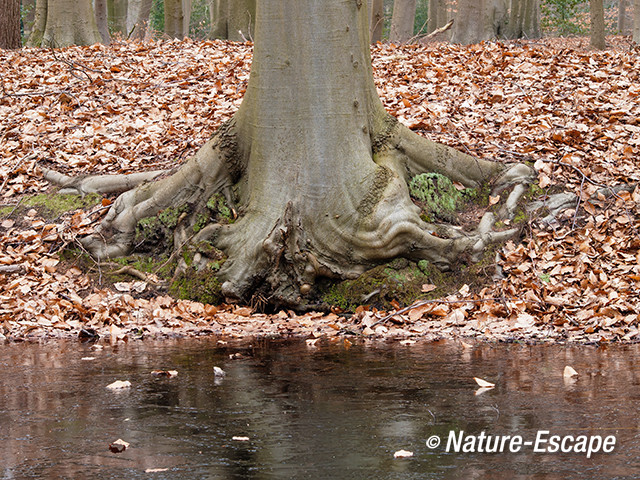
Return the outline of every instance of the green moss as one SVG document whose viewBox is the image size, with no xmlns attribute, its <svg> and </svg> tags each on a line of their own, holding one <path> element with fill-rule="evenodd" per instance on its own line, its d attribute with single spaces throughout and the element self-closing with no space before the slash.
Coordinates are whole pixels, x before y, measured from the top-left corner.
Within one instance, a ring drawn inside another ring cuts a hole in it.
<svg viewBox="0 0 640 480">
<path fill-rule="evenodd" d="M 217 193 L 211 197 L 208 201 L 206 205 L 207 207 L 218 220 L 223 220 L 229 223 L 233 223 L 233 214 L 231 208 L 228 206 L 224 195 Z"/>
<path fill-rule="evenodd" d="M 3 217 L 8 217 L 15 209 L 17 207 L 13 206 L 7 206 L 5 207 L 0 207 L 0 217 L 5 218 Z"/>
<path fill-rule="evenodd" d="M 208 304 L 220 304 L 224 299 L 221 292 L 221 285 L 219 281 L 212 270 L 208 268 L 203 271 L 196 271 L 190 268 L 173 282 L 169 290 L 170 294 L 181 299 L 188 299 Z"/>
<path fill-rule="evenodd" d="M 423 209 L 423 216 L 425 221 L 431 221 L 434 216 L 446 221 L 454 221 L 456 212 L 467 201 L 476 200 L 479 194 L 475 189 L 465 189 L 461 191 L 456 188 L 450 179 L 440 174 L 434 173 L 426 173 L 414 176 L 409 184 L 409 188 L 411 196 L 420 203 Z"/>
<path fill-rule="evenodd" d="M 43 217 L 51 219 L 59 217 L 61 214 L 79 209 L 84 209 L 89 208 L 95 205 L 103 198 L 97 194 L 90 194 L 83 197 L 79 195 L 71 194 L 40 194 L 32 197 L 25 198 L 22 204 L 26 207 L 35 208 Z"/>
<path fill-rule="evenodd" d="M 160 222 L 167 228 L 172 229 L 176 227 L 180 218 L 182 214 L 188 211 L 188 207 L 187 205 L 177 208 L 167 208 L 158 213 L 157 217 Z"/>
<path fill-rule="evenodd" d="M 197 233 L 203 229 L 209 222 L 209 217 L 203 214 L 197 214 L 195 222 L 192 228 L 193 229 L 193 233 Z"/>
</svg>

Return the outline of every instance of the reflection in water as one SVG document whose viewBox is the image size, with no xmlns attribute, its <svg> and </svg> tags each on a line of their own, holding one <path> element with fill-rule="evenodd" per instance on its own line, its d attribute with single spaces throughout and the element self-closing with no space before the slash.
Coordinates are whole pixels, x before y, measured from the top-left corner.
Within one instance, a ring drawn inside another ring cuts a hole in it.
<svg viewBox="0 0 640 480">
<path fill-rule="evenodd" d="M 256 342 L 252 345 L 221 346 L 211 339 L 120 344 L 97 351 L 78 343 L 16 344 L 0 345 L 0 478 L 159 478 L 266 479 L 271 478 L 500 479 L 638 478 L 640 467 L 640 421 L 638 414 L 640 346 L 595 347 L 496 345 L 479 344 L 469 349 L 452 342 L 407 346 L 372 344 L 355 345 L 348 349 L 339 344 L 310 349 L 302 342 Z M 535 454 L 530 447 L 516 454 L 446 453 L 443 447 L 450 430 L 478 435 L 519 435 L 534 440 L 537 430 L 548 430 L 554 435 L 616 435 L 617 447 L 612 454 L 597 454 L 590 460 L 579 454 Z M 495 383 L 497 387 L 476 397 L 474 375 Z M 107 445 L 120 437 L 132 445 L 122 454 L 111 454 Z M 129 380 L 133 387 L 117 393 L 104 388 L 115 380 Z M 176 378 L 153 377 L 150 370 L 175 368 L 180 374 Z M 561 373 L 570 364 L 581 374 L 575 381 L 564 381 Z M 444 444 L 431 451 L 424 443 L 432 435 L 439 435 Z M 415 452 L 411 459 L 393 459 L 393 453 L 401 448 Z M 216 364 L 228 373 L 222 380 L 212 375 Z M 232 440 L 234 436 L 248 436 L 249 442 Z M 145 469 L 167 469 L 147 474 Z"/>
</svg>

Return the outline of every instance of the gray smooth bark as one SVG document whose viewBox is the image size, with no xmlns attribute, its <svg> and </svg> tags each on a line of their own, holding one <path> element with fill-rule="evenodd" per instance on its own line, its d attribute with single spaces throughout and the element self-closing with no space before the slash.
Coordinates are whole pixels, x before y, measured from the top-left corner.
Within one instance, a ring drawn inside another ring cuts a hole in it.
<svg viewBox="0 0 640 480">
<path fill-rule="evenodd" d="M 591 23 L 590 27 L 591 33 L 591 46 L 601 50 L 606 48 L 605 35 L 605 30 L 604 9 L 603 0 L 590 0 L 590 13 Z"/>
<path fill-rule="evenodd" d="M 633 41 L 640 44 L 640 0 L 634 0 L 634 10 L 633 17 L 634 21 L 633 30 Z"/>
<path fill-rule="evenodd" d="M 62 47 L 72 45 L 89 45 L 102 42 L 102 38 L 98 30 L 91 0 L 37 0 L 36 7 L 36 18 L 33 30 L 28 42 L 28 46 L 47 46 Z"/>
<path fill-rule="evenodd" d="M 256 13 L 256 0 L 213 0 L 211 9 L 212 19 L 212 38 L 216 38 L 239 42 L 253 39 L 255 31 Z"/>
<path fill-rule="evenodd" d="M 477 43 L 487 40 L 493 40 L 505 36 L 505 25 L 508 19 L 507 12 L 508 8 L 506 0 L 458 0 L 458 9 L 455 20 L 452 38 L 452 42 L 456 43 L 465 44 Z"/>
<path fill-rule="evenodd" d="M 384 4 L 383 0 L 371 0 L 370 5 L 370 19 L 371 17 L 370 32 L 371 42 L 373 43 L 378 42 L 382 40 L 382 36 L 384 23 Z"/>
<path fill-rule="evenodd" d="M 394 5 L 389 36 L 389 40 L 394 43 L 405 43 L 413 37 L 416 8 L 416 0 L 394 0 Z"/>
</svg>

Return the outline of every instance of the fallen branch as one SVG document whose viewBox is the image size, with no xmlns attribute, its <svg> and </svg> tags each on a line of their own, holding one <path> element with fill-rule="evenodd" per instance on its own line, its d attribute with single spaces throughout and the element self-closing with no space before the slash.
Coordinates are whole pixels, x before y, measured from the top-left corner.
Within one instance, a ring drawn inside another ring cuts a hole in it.
<svg viewBox="0 0 640 480">
<path fill-rule="evenodd" d="M 130 266 L 121 266 L 120 264 L 109 262 L 104 262 L 99 264 L 100 267 L 110 268 L 119 267 L 118 269 L 110 272 L 109 273 L 113 275 L 121 275 L 123 274 L 132 276 L 150 284 L 156 286 L 160 283 L 152 279 L 146 274 Z"/>
</svg>

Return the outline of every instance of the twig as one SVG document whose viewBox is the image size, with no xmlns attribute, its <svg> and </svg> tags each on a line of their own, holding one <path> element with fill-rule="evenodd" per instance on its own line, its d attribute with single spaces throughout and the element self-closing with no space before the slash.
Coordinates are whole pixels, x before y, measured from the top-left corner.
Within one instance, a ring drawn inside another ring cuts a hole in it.
<svg viewBox="0 0 640 480">
<path fill-rule="evenodd" d="M 386 321 L 395 316 L 404 314 L 408 311 L 415 309 L 428 304 L 448 304 L 471 303 L 480 303 L 487 302 L 491 301 L 504 303 L 507 298 L 501 298 L 492 297 L 488 298 L 472 300 L 424 300 L 420 302 L 411 305 L 388 315 L 380 319 L 373 323 L 370 327 L 371 328 L 381 323 Z"/>
<path fill-rule="evenodd" d="M 102 267 L 110 268 L 119 267 L 118 269 L 110 272 L 113 275 L 127 274 L 134 277 L 151 284 L 155 286 L 159 283 L 153 280 L 146 274 L 128 265 L 122 266 L 119 264 L 111 262 L 105 262 L 98 264 Z"/>
</svg>

